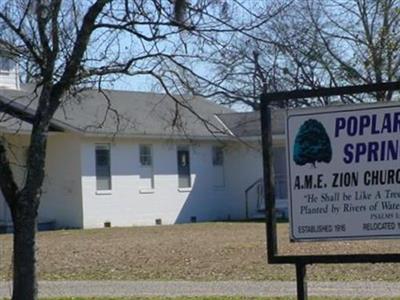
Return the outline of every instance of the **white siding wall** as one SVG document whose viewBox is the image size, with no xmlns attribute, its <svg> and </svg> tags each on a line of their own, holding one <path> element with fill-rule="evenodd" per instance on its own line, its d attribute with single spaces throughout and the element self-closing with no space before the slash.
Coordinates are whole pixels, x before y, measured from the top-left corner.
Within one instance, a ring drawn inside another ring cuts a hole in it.
<svg viewBox="0 0 400 300">
<path fill-rule="evenodd" d="M 257 180 L 263 176 L 262 172 L 263 168 L 262 163 L 262 157 L 261 148 L 258 142 L 250 143 L 250 146 L 239 143 L 231 143 L 228 148 L 226 160 L 227 172 L 227 190 L 229 190 L 229 195 L 230 199 L 229 204 L 229 209 L 231 213 L 231 217 L 234 219 L 242 219 L 246 217 L 245 189 Z"/>
<path fill-rule="evenodd" d="M 110 221 L 112 226 L 155 225 L 155 219 L 161 218 L 163 224 L 168 224 L 190 222 L 190 217 L 195 216 L 200 221 L 222 219 L 226 218 L 228 214 L 227 208 L 227 189 L 219 187 L 214 187 L 211 143 L 201 143 L 189 145 L 192 189 L 179 189 L 177 171 L 177 145 L 185 145 L 185 143 L 173 143 L 158 141 L 150 142 L 146 140 L 146 144 L 152 143 L 153 155 L 154 189 L 141 189 L 139 154 L 139 146 L 143 141 L 137 140 L 125 141 L 119 140 L 111 145 L 111 158 L 112 190 L 110 194 L 102 194 L 96 193 L 95 163 L 95 144 L 105 142 L 93 140 L 82 145 L 82 186 L 84 209 L 84 227 L 102 227 L 105 221 Z"/>
<path fill-rule="evenodd" d="M 19 89 L 20 85 L 19 82 L 18 67 L 16 66 L 15 68 L 11 70 L 7 73 L 1 73 L 0 71 L 0 87 L 3 88 L 15 89 Z"/>
<path fill-rule="evenodd" d="M 47 155 L 45 171 L 46 176 L 44 181 L 43 190 L 39 212 L 39 221 L 56 220 L 56 227 L 82 227 L 82 208 L 80 172 L 80 140 L 77 136 L 66 134 L 50 134 L 48 142 Z M 23 182 L 25 174 L 25 169 L 20 165 L 24 163 L 23 157 L 25 154 L 27 144 L 29 140 L 29 136 L 23 135 L 10 135 L 8 138 L 14 146 L 13 152 L 16 156 L 9 156 L 18 158 L 18 163 L 14 169 L 19 186 Z M 0 192 L 0 220 L 5 221 L 10 221 L 10 217 L 3 198 Z"/>
<path fill-rule="evenodd" d="M 273 149 L 274 164 L 275 176 L 275 194 L 277 199 L 283 199 L 287 200 L 287 170 L 286 148 L 283 143 L 276 145 Z M 287 201 L 286 202 L 286 208 L 287 206 Z"/>
<path fill-rule="evenodd" d="M 80 155 L 80 136 L 69 134 L 57 134 L 49 137 L 47 153 L 46 168 L 46 176 L 43 188 L 44 191 L 39 212 L 39 217 L 45 220 L 56 220 L 57 227 L 75 228 L 79 228 L 83 226 L 82 206 L 82 199 L 80 174 L 81 170 Z"/>
<path fill-rule="evenodd" d="M 227 188 L 229 192 L 230 201 L 228 202 L 230 207 L 231 217 L 235 219 L 240 219 L 245 218 L 246 209 L 245 196 L 245 191 L 248 187 L 259 179 L 263 177 L 263 167 L 262 148 L 260 142 L 255 141 L 247 144 L 239 143 L 230 143 L 228 148 L 226 160 Z M 278 139 L 274 141 L 274 146 L 273 150 L 274 154 L 274 162 L 275 174 L 279 174 L 286 175 L 286 160 L 284 142 L 283 140 Z M 249 217 L 251 217 L 258 212 L 255 211 L 256 207 L 255 199 L 250 199 L 249 208 Z M 287 199 L 277 199 L 277 207 L 287 207 Z M 254 198 L 254 192 L 249 196 Z"/>
<path fill-rule="evenodd" d="M 118 139 L 113 141 L 79 137 L 71 134 L 52 134 L 49 139 L 44 190 L 39 215 L 40 220 L 56 220 L 58 227 L 80 227 L 91 228 L 104 226 L 104 222 L 109 221 L 114 226 L 155 225 L 155 219 L 162 219 L 162 224 L 184 223 L 190 222 L 192 216 L 198 221 L 233 219 L 245 218 L 245 203 L 244 190 L 257 179 L 262 177 L 262 156 L 257 142 L 253 144 L 254 148 L 236 142 L 227 144 L 224 149 L 223 186 L 221 186 L 221 169 L 212 165 L 212 146 L 218 143 L 204 142 L 192 143 L 125 139 Z M 95 147 L 96 143 L 110 143 L 111 153 L 112 191 L 107 194 L 96 193 L 95 160 Z M 178 189 L 177 152 L 178 145 L 189 145 L 192 189 Z M 139 144 L 151 144 L 153 156 L 154 189 L 144 188 L 140 178 L 141 168 L 139 157 Z M 5 214 L 4 205 L 0 198 L 0 221 Z M 20 144 L 27 144 L 27 137 L 21 139 Z M 279 161 L 276 166 L 283 168 L 285 164 Z"/>
</svg>

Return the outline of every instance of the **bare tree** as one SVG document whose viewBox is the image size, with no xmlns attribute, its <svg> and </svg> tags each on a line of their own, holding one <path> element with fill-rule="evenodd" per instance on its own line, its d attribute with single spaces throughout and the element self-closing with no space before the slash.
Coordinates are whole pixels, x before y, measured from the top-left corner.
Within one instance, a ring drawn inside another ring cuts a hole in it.
<svg viewBox="0 0 400 300">
<path fill-rule="evenodd" d="M 23 183 L 19 184 L 15 177 L 4 139 L 0 139 L 0 187 L 11 212 L 14 229 L 13 283 L 13 299 L 37 299 L 35 236 L 38 210 L 44 174 L 48 133 L 53 115 L 60 108 L 68 93 L 96 86 L 122 75 L 131 76 L 146 75 L 154 79 L 169 93 L 171 87 L 180 92 L 182 87 L 194 91 L 199 87 L 216 86 L 204 73 L 194 71 L 193 64 L 206 61 L 209 57 L 206 52 L 226 46 L 232 34 L 239 29 L 247 30 L 251 28 L 233 26 L 225 16 L 227 7 L 225 1 L 139 0 L 95 0 L 89 1 L 67 0 L 5 0 L 0 2 L 0 21 L 2 46 L 18 56 L 20 65 L 24 70 L 26 80 L 36 85 L 37 105 L 31 118 L 32 127 L 25 165 L 26 176 Z M 199 86 L 191 87 L 183 74 L 188 74 Z M 242 14 L 250 12 L 243 9 Z"/>
<path fill-rule="evenodd" d="M 320 82 L 332 86 L 351 84 L 357 84 L 380 83 L 388 81 L 399 80 L 400 76 L 400 12 L 399 8 L 400 2 L 396 0 L 386 0 L 372 1 L 366 0 L 336 1 L 307 0 L 304 9 L 310 27 L 313 28 L 316 38 L 315 50 L 311 52 L 312 59 L 317 65 L 320 70 L 321 76 L 326 76 L 324 80 Z M 375 101 L 390 101 L 393 96 L 392 92 L 374 94 Z M 353 97 L 344 99 L 346 101 L 363 101 L 363 98 Z"/>
<path fill-rule="evenodd" d="M 255 27 L 249 34 L 240 36 L 232 42 L 222 55 L 231 57 L 233 62 L 219 69 L 221 73 L 233 80 L 224 82 L 227 89 L 235 89 L 241 96 L 239 101 L 254 109 L 258 108 L 259 95 L 262 89 L 262 82 L 255 75 L 255 63 L 253 53 L 258 53 L 258 64 L 267 78 L 269 90 L 274 91 L 305 88 L 331 87 L 348 85 L 377 83 L 400 80 L 400 0 L 390 0 L 290 0 L 282 2 L 274 18 L 263 17 L 269 21 Z M 393 99 L 393 92 L 377 93 L 371 97 L 360 96 L 344 97 L 337 99 L 347 103 L 366 101 L 389 101 Z M 237 102 L 237 92 L 234 96 L 226 94 L 225 103 Z M 332 99 L 322 98 L 312 104 L 327 105 Z M 308 103 L 299 101 L 296 105 L 303 105 Z"/>
<path fill-rule="evenodd" d="M 263 46 L 273 44 L 268 32 L 262 31 L 288 7 L 292 0 L 265 1 L 232 0 L 230 1 L 216 1 L 224 4 L 217 6 L 220 8 L 217 13 L 212 8 L 203 12 L 203 17 L 209 20 L 216 21 L 220 26 L 202 31 L 198 36 L 200 42 L 192 43 L 184 43 L 186 48 L 197 53 L 196 58 L 191 61 L 192 65 L 174 65 L 178 68 L 173 69 L 175 79 L 179 77 L 178 81 L 174 80 L 174 87 L 178 83 L 180 89 L 183 89 L 194 95 L 202 95 L 212 99 L 217 102 L 232 105 L 241 103 L 247 106 L 258 105 L 258 100 L 261 88 L 254 79 L 257 75 L 254 69 L 255 61 L 252 53 L 260 48 L 254 46 L 260 42 Z M 206 33 L 208 38 L 204 39 Z M 261 68 L 265 67 L 261 63 Z M 267 76 L 269 80 L 272 76 Z"/>
</svg>

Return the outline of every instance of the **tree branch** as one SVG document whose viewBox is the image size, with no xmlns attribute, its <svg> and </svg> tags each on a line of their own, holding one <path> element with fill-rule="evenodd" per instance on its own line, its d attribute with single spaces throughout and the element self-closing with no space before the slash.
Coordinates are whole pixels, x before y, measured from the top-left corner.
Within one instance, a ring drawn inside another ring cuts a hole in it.
<svg viewBox="0 0 400 300">
<path fill-rule="evenodd" d="M 0 176 L 0 187 L 5 199 L 11 208 L 14 205 L 13 201 L 15 201 L 19 192 L 17 184 L 15 182 L 12 170 L 11 171 L 10 163 L 7 157 L 7 153 L 5 145 L 3 139 L 0 139 L 0 171 L 1 169 Z"/>
</svg>

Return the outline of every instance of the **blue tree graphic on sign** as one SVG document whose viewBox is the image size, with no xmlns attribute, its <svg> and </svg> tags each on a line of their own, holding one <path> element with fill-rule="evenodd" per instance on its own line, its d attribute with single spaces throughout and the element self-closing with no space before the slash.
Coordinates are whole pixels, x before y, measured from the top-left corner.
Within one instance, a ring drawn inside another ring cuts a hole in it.
<svg viewBox="0 0 400 300">
<path fill-rule="evenodd" d="M 314 119 L 309 119 L 302 124 L 296 136 L 295 141 L 293 154 L 293 158 L 296 164 L 301 166 L 310 163 L 315 167 L 316 162 L 322 162 L 329 163 L 332 158 L 332 152 L 331 143 L 329 138 L 323 125 L 318 121 Z"/>
</svg>

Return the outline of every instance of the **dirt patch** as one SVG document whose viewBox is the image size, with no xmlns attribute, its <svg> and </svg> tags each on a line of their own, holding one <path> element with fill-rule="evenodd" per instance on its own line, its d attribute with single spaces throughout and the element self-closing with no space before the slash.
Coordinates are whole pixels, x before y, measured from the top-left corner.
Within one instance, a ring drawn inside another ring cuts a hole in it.
<svg viewBox="0 0 400 300">
<path fill-rule="evenodd" d="M 265 225 L 261 223 L 207 223 L 182 225 L 101 229 L 97 230 L 73 230 L 38 233 L 38 266 L 40 279 L 53 280 L 61 279 L 82 280 L 97 279 L 101 280 L 112 279 L 137 280 L 141 279 L 174 280 L 294 280 L 294 267 L 284 265 L 268 265 L 266 261 Z M 313 253 L 322 253 L 399 252 L 400 241 L 338 242 L 294 244 L 288 241 L 287 225 L 279 224 L 279 251 L 286 254 Z M 400 270 L 395 264 L 373 265 L 326 265 L 310 266 L 309 275 L 311 280 L 400 280 Z M 0 280 L 9 279 L 11 272 L 10 262 L 12 235 L 0 235 Z"/>
</svg>

